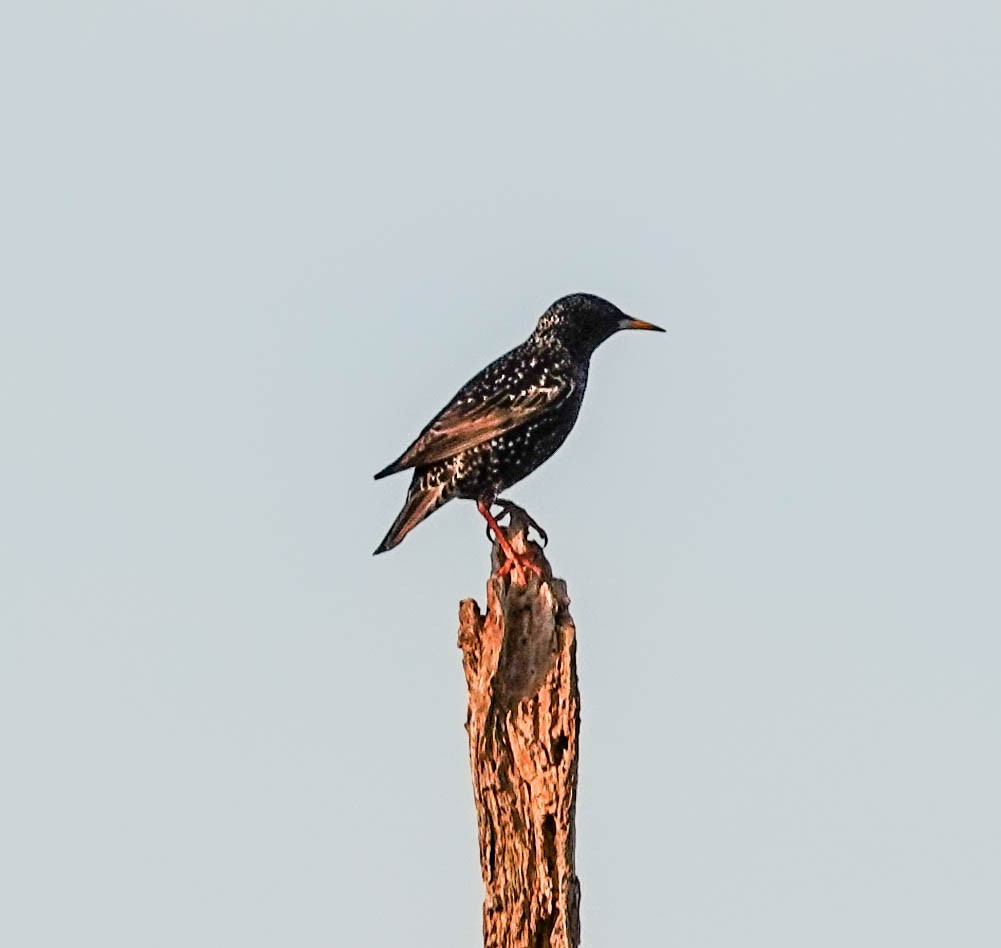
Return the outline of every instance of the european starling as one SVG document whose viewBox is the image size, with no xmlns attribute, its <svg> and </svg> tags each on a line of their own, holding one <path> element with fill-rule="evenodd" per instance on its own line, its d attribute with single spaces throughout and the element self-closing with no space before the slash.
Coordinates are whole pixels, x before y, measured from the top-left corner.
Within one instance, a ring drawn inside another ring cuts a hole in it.
<svg viewBox="0 0 1001 948">
<path fill-rule="evenodd" d="M 541 317 L 532 335 L 523 343 L 498 359 L 465 384 L 398 459 L 375 475 L 377 479 L 411 468 L 415 469 L 405 505 L 375 554 L 394 548 L 421 521 L 446 502 L 457 497 L 475 501 L 518 574 L 520 564 L 489 511 L 502 492 L 532 472 L 561 446 L 576 422 L 584 394 L 591 355 L 601 343 L 623 328 L 665 331 L 654 325 L 628 317 L 611 303 L 591 294 L 573 294 L 556 301 Z"/>
</svg>

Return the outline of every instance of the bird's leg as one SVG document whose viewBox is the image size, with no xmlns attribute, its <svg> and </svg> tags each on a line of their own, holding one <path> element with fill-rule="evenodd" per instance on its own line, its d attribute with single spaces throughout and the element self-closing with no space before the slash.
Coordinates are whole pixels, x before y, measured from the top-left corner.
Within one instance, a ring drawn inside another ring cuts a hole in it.
<svg viewBox="0 0 1001 948">
<path fill-rule="evenodd" d="M 527 579 L 525 573 L 526 568 L 535 571 L 541 576 L 542 572 L 538 566 L 530 561 L 525 560 L 516 553 L 510 544 L 505 533 L 491 513 L 488 506 L 481 501 L 477 501 L 477 508 L 488 524 L 488 537 L 491 530 L 507 559 L 498 572 L 498 575 L 502 577 L 509 571 L 513 572 L 516 583 L 520 585 L 526 585 Z"/>
<path fill-rule="evenodd" d="M 506 560 L 499 572 L 500 577 L 504 575 L 509 571 L 513 570 L 516 583 L 520 585 L 526 585 L 526 578 L 519 558 L 511 546 L 505 534 L 491 513 L 488 506 L 481 501 L 477 501 L 477 508 L 487 522 L 487 533 L 489 539 L 491 531 L 504 552 Z"/>
<path fill-rule="evenodd" d="M 518 505 L 505 499 L 498 498 L 493 501 L 493 506 L 499 506 L 502 511 L 500 516 L 510 516 L 513 510 L 517 512 L 524 520 L 528 526 L 536 531 L 544 547 L 548 545 L 548 536 L 545 530 L 522 508 Z"/>
</svg>

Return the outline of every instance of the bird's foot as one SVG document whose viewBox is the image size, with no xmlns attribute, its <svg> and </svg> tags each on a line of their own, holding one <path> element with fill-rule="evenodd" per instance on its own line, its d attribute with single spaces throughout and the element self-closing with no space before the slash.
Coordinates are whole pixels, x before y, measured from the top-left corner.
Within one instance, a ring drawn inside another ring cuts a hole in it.
<svg viewBox="0 0 1001 948">
<path fill-rule="evenodd" d="M 477 507 L 487 522 L 487 536 L 492 542 L 496 541 L 504 554 L 505 560 L 498 570 L 497 574 L 500 578 L 511 572 L 516 583 L 523 586 L 527 584 L 527 571 L 535 572 L 540 578 L 544 578 L 543 568 L 529 557 L 514 550 L 504 530 L 490 512 L 489 507 L 482 502 L 478 502 Z M 510 515 L 514 510 L 522 514 L 521 508 L 504 501 L 505 513 Z"/>
<path fill-rule="evenodd" d="M 517 504 L 504 499 L 498 498 L 492 504 L 501 508 L 500 519 L 507 515 L 511 520 L 511 526 L 515 524 L 516 519 L 520 518 L 528 527 L 536 531 L 541 541 L 543 547 L 548 546 L 548 536 L 546 532 L 531 515 Z"/>
</svg>

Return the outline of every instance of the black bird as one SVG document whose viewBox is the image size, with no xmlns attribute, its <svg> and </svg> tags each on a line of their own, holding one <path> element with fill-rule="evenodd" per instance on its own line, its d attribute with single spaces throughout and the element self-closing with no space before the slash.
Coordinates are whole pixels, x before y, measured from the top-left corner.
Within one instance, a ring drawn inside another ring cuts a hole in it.
<svg viewBox="0 0 1001 948">
<path fill-rule="evenodd" d="M 576 422 L 584 394 L 591 355 L 600 344 L 623 328 L 665 331 L 652 324 L 626 316 L 612 303 L 593 295 L 579 293 L 560 298 L 543 314 L 530 338 L 498 359 L 465 384 L 398 459 L 375 475 L 377 479 L 411 468 L 415 469 L 405 505 L 375 554 L 394 548 L 421 521 L 446 502 L 456 497 L 475 501 L 517 572 L 520 565 L 489 510 L 502 492 L 532 472 L 561 446 Z"/>
</svg>

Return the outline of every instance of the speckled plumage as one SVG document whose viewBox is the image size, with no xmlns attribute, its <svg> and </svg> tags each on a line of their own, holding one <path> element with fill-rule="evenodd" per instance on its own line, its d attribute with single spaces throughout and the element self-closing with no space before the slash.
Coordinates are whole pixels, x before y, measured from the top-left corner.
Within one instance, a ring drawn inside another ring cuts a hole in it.
<svg viewBox="0 0 1001 948">
<path fill-rule="evenodd" d="M 575 294 L 556 301 L 542 316 L 529 339 L 489 365 L 463 386 L 398 459 L 374 476 L 379 478 L 413 467 L 414 473 L 404 508 L 375 553 L 381 553 L 398 544 L 412 528 L 445 502 L 457 497 L 481 502 L 489 507 L 502 492 L 528 475 L 559 448 L 576 422 L 587 383 L 590 356 L 600 343 L 620 329 L 660 329 L 625 316 L 615 305 L 590 294 Z"/>
</svg>

